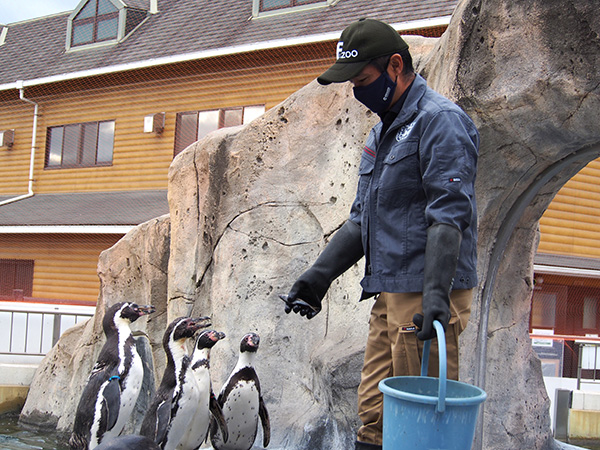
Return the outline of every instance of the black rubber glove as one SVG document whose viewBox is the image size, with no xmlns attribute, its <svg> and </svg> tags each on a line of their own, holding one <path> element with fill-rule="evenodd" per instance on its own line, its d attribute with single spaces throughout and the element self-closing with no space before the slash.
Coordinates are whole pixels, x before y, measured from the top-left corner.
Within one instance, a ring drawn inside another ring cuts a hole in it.
<svg viewBox="0 0 600 450">
<path fill-rule="evenodd" d="M 285 313 L 295 312 L 310 319 L 320 312 L 322 300 L 333 281 L 347 270 L 361 258 L 364 254 L 360 227 L 349 219 L 335 234 L 312 266 L 298 278 L 292 287 L 288 295 L 280 295 L 280 298 L 286 302 Z"/>
<path fill-rule="evenodd" d="M 424 273 L 424 281 L 422 303 L 423 314 L 414 314 L 413 321 L 418 328 L 417 337 L 422 341 L 428 340 L 436 336 L 433 321 L 438 319 L 446 331 L 450 318 L 450 294 L 457 266 L 462 237 L 461 231 L 453 226 L 446 224 L 435 224 L 428 228 L 425 254 Z"/>
</svg>

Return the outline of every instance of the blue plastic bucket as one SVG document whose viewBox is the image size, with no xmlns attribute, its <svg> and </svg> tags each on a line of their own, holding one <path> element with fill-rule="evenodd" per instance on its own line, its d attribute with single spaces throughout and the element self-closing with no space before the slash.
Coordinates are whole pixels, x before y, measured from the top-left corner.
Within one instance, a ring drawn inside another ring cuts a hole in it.
<svg viewBox="0 0 600 450">
<path fill-rule="evenodd" d="M 472 445 L 480 404 L 484 402 L 487 395 L 482 389 L 466 383 L 446 379 L 446 345 L 443 327 L 437 320 L 433 323 L 438 337 L 439 359 L 439 378 L 427 377 L 428 364 L 431 341 L 425 341 L 420 377 L 412 376 L 403 376 L 387 378 L 379 382 L 379 389 L 383 394 L 384 401 L 383 414 L 383 450 L 421 450 L 470 450 Z"/>
</svg>

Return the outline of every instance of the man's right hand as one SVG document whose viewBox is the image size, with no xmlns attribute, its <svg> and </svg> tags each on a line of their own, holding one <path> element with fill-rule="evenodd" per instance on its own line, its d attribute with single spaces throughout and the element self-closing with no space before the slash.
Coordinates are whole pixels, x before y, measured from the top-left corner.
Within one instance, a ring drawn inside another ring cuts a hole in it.
<svg viewBox="0 0 600 450">
<path fill-rule="evenodd" d="M 279 297 L 286 303 L 285 308 L 286 315 L 293 311 L 294 312 L 307 317 L 307 319 L 311 319 L 321 311 L 321 307 L 316 307 L 309 304 L 303 300 L 299 299 L 293 299 L 286 295 L 280 294 Z"/>
<path fill-rule="evenodd" d="M 360 227 L 351 221 L 346 221 L 335 234 L 312 266 L 301 275 L 294 284 L 287 295 L 279 295 L 286 302 L 285 313 L 295 312 L 310 319 L 321 311 L 322 300 L 334 279 L 346 271 L 364 255 Z"/>
</svg>

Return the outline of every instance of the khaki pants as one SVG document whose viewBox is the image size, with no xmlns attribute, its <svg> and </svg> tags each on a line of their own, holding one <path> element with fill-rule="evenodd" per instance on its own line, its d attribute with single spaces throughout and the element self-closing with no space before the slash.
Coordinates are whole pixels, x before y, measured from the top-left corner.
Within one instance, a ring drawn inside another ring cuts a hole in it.
<svg viewBox="0 0 600 450">
<path fill-rule="evenodd" d="M 360 442 L 382 445 L 383 405 L 383 396 L 377 385 L 382 379 L 393 376 L 419 376 L 420 372 L 423 342 L 417 339 L 413 326 L 412 318 L 414 314 L 422 312 L 422 293 L 382 293 L 376 300 L 371 312 L 368 339 L 365 352 L 364 365 L 361 374 L 361 382 L 358 389 L 358 414 L 363 424 L 359 430 L 357 438 Z M 447 375 L 449 379 L 458 380 L 458 336 L 464 330 L 470 315 L 473 290 L 455 290 L 451 294 L 451 316 L 450 325 L 446 331 L 447 357 Z M 437 343 L 434 338 L 431 347 L 428 371 L 429 376 L 438 377 L 438 356 Z"/>
</svg>

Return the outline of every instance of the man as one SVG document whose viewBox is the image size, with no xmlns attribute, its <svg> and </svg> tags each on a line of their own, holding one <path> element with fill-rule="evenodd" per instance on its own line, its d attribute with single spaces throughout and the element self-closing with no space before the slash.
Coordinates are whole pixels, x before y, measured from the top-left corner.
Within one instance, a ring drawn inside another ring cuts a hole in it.
<svg viewBox="0 0 600 450">
<path fill-rule="evenodd" d="M 363 424 L 358 431 L 356 449 L 380 449 L 382 441 L 382 395 L 378 389 L 378 382 L 389 376 L 419 375 L 422 341 L 435 337 L 434 320 L 440 321 L 446 331 L 448 355 L 448 378 L 458 379 L 458 336 L 468 321 L 473 288 L 477 285 L 476 262 L 477 225 L 474 187 L 479 139 L 477 130 L 470 118 L 455 104 L 427 87 L 425 80 L 414 72 L 408 46 L 392 27 L 373 19 L 361 19 L 344 29 L 338 44 L 336 63 L 317 79 L 322 84 L 350 81 L 354 86 L 354 97 L 381 117 L 381 121 L 372 130 L 364 148 L 360 164 L 357 194 L 348 219 L 331 240 L 313 265 L 295 282 L 285 300 L 287 313 L 294 311 L 310 319 L 321 310 L 321 302 L 332 281 L 347 270 L 364 255 L 366 259 L 362 299 L 377 296 L 372 308 L 360 386 L 358 412 Z M 437 375 L 437 354 L 432 354 L 430 366 Z"/>
</svg>

